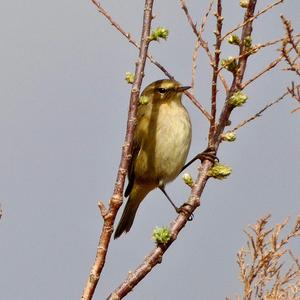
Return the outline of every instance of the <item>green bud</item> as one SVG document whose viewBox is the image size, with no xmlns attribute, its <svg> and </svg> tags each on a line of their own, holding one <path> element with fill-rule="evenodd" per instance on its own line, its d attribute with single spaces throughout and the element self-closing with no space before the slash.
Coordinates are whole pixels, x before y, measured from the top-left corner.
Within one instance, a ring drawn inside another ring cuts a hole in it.
<svg viewBox="0 0 300 300">
<path fill-rule="evenodd" d="M 261 47 L 261 45 L 259 44 L 255 44 L 257 45 L 252 45 L 249 47 L 246 45 L 245 45 L 247 53 L 249 54 L 247 55 L 252 55 L 256 53 Z"/>
<path fill-rule="evenodd" d="M 158 244 L 164 244 L 164 245 L 169 241 L 171 237 L 171 233 L 168 227 L 156 227 L 153 231 L 152 235 L 152 239 Z"/>
<path fill-rule="evenodd" d="M 146 96 L 141 96 L 139 100 L 139 103 L 143 105 L 147 105 L 149 102 L 149 98 Z"/>
<path fill-rule="evenodd" d="M 228 42 L 229 43 L 233 45 L 240 45 L 241 41 L 239 37 L 237 35 L 233 34 L 229 36 L 227 40 Z"/>
<path fill-rule="evenodd" d="M 252 40 L 251 36 L 247 36 L 243 41 L 243 43 L 246 48 L 250 48 L 252 45 Z"/>
<path fill-rule="evenodd" d="M 219 163 L 215 163 L 213 167 L 208 171 L 208 176 L 212 177 L 216 179 L 222 180 L 224 179 L 231 174 L 232 170 L 229 166 L 223 165 Z"/>
<path fill-rule="evenodd" d="M 126 80 L 128 84 L 133 84 L 135 77 L 135 75 L 134 74 L 130 72 L 126 72 L 125 75 L 125 80 Z"/>
<path fill-rule="evenodd" d="M 233 73 L 235 73 L 237 69 L 238 65 L 236 58 L 230 56 L 221 60 L 221 66 L 227 70 Z"/>
<path fill-rule="evenodd" d="M 247 8 L 249 4 L 249 0 L 240 0 L 240 6 L 243 8 Z"/>
<path fill-rule="evenodd" d="M 223 134 L 222 136 L 222 140 L 225 141 L 232 142 L 236 140 L 236 136 L 235 132 L 230 131 L 228 132 Z"/>
<path fill-rule="evenodd" d="M 193 187 L 194 184 L 192 176 L 188 173 L 184 173 L 182 177 L 184 182 L 190 187 Z"/>
<path fill-rule="evenodd" d="M 152 32 L 149 38 L 151 42 L 152 41 L 159 41 L 159 39 L 165 39 L 165 40 L 167 39 L 169 34 L 169 30 L 164 27 L 159 27 L 157 28 L 153 31 Z"/>
<path fill-rule="evenodd" d="M 228 101 L 230 105 L 231 105 L 235 107 L 241 106 L 246 103 L 246 102 L 248 98 L 248 96 L 242 92 L 240 91 L 238 91 L 232 95 L 229 99 Z"/>
</svg>

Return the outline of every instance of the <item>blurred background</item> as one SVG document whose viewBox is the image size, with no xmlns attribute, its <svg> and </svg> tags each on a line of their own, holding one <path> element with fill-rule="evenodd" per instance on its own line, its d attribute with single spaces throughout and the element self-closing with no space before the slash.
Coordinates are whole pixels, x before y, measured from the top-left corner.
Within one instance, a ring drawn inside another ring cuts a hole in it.
<svg viewBox="0 0 300 300">
<path fill-rule="evenodd" d="M 102 222 L 97 205 L 99 199 L 107 203 L 112 193 L 125 132 L 130 88 L 124 79 L 126 71 L 133 72 L 138 52 L 97 11 L 90 1 L 57 1 L 17 0 L 0 2 L 0 34 L 1 38 L 0 101 L 0 201 L 3 213 L 0 223 L 0 282 L 1 298 L 14 300 L 33 299 L 79 299 L 94 258 Z M 243 229 L 265 214 L 272 213 L 272 224 L 278 223 L 290 215 L 292 225 L 299 213 L 300 123 L 299 113 L 289 113 L 298 105 L 293 99 L 288 98 L 264 113 L 262 117 L 239 130 L 236 143 L 222 143 L 218 156 L 221 162 L 233 167 L 233 174 L 224 181 L 210 180 L 202 197 L 201 206 L 163 259 L 163 263 L 154 269 L 126 299 L 223 299 L 227 296 L 233 297 L 241 291 L 235 254 L 246 241 Z M 153 191 L 142 204 L 130 233 L 111 243 L 106 265 L 94 299 L 104 299 L 127 275 L 128 271 L 135 269 L 154 246 L 151 235 L 154 226 L 167 226 L 175 217 L 175 213 L 160 191 Z M 155 1 L 153 27 L 166 26 L 170 31 L 168 40 L 150 44 L 150 53 L 183 84 L 191 84 L 191 58 L 195 43 L 195 38 L 178 3 L 173 1 Z M 231 120 L 233 126 L 245 119 L 282 94 L 296 75 L 277 70 L 261 78 L 246 89 L 249 99 L 245 106 L 234 111 Z M 279 15 L 284 14 L 299 32 L 300 5 L 294 1 L 287 1 L 254 22 L 253 43 L 262 43 L 279 38 L 285 33 Z M 139 40 L 144 1 L 130 0 L 126 1 L 101 1 L 103 5 L 128 33 Z M 193 138 L 189 159 L 206 148 L 208 123 L 202 115 L 186 97 L 183 101 L 191 116 L 193 127 Z M 201 50 L 197 68 L 196 97 L 209 109 L 211 70 L 205 52 Z M 248 79 L 267 65 L 279 55 L 276 46 L 250 57 L 246 75 Z M 243 11 L 238 1 L 224 2 L 224 33 L 243 20 Z M 180 177 L 166 188 L 174 201 L 179 204 L 185 201 L 190 191 Z M 188 1 L 187 4 L 195 21 L 199 24 L 209 2 Z M 166 77 L 156 67 L 148 63 L 143 87 L 155 80 Z M 215 19 L 212 14 L 208 19 L 204 37 L 212 48 L 214 40 Z M 220 56 L 237 55 L 237 48 L 225 42 Z M 194 177 L 197 173 L 197 162 L 188 169 Z M 224 101 L 224 93 L 220 85 L 219 109 Z M 290 245 L 300 254 L 299 239 Z M 258 9 L 264 8 L 271 1 L 259 1 Z M 224 73 L 229 82 L 231 75 Z"/>
</svg>

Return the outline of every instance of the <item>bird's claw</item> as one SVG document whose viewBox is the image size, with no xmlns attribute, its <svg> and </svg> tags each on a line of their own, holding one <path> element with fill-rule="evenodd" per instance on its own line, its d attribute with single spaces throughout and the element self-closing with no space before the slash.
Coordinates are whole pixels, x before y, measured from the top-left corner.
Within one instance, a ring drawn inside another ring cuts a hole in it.
<svg viewBox="0 0 300 300">
<path fill-rule="evenodd" d="M 180 172 L 181 172 L 189 166 L 195 161 L 199 159 L 202 163 L 204 160 L 208 160 L 212 162 L 213 163 L 215 163 L 215 161 L 219 162 L 219 160 L 216 155 L 216 151 L 214 147 L 208 147 L 207 149 L 197 155 L 191 160 L 186 164 L 184 166 L 181 170 Z"/>
<path fill-rule="evenodd" d="M 219 162 L 219 160 L 217 156 L 216 155 L 216 151 L 214 147 L 209 147 L 202 152 L 197 155 L 197 158 L 202 161 L 207 160 L 211 161 L 213 164 L 215 161 Z"/>
<path fill-rule="evenodd" d="M 178 208 L 176 209 L 177 213 L 182 213 L 189 216 L 188 219 L 188 221 L 192 221 L 194 217 L 193 213 L 189 210 L 191 209 L 187 209 L 186 206 L 189 206 L 192 210 L 193 208 L 194 207 L 190 204 L 186 202 L 184 203 Z"/>
</svg>

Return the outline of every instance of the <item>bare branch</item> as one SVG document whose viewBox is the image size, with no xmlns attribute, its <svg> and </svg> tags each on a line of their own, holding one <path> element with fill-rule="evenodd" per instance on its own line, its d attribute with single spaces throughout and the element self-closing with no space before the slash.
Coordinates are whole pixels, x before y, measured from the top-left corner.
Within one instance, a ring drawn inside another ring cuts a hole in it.
<svg viewBox="0 0 300 300">
<path fill-rule="evenodd" d="M 288 70 L 295 72 L 299 77 L 300 75 L 300 65 L 296 63 L 299 60 L 300 56 L 300 50 L 298 47 L 299 42 L 300 44 L 300 40 L 299 37 L 297 41 L 296 41 L 294 36 L 293 35 L 293 29 L 291 25 L 291 22 L 286 19 L 282 14 L 281 18 L 286 30 L 286 37 L 283 41 L 282 45 L 281 52 L 289 66 L 290 66 Z M 294 50 L 295 54 L 294 58 L 291 57 L 289 53 L 290 51 L 286 49 L 289 44 L 292 48 L 289 50 Z"/>
<path fill-rule="evenodd" d="M 197 60 L 199 55 L 200 45 L 201 47 L 199 40 L 197 40 L 195 44 L 194 50 L 192 56 L 192 71 L 191 88 L 190 90 L 193 95 L 194 95 L 195 84 L 196 76 Z"/>
<path fill-rule="evenodd" d="M 275 45 L 283 41 L 284 41 L 285 38 L 280 38 L 275 40 L 266 42 L 263 44 L 259 44 L 251 46 L 247 51 L 245 48 L 245 52 L 237 56 L 234 56 L 235 59 L 238 60 L 243 57 L 252 55 L 262 49 L 268 47 Z M 218 70 L 224 69 L 224 67 L 223 67 Z"/>
<path fill-rule="evenodd" d="M 213 5 L 215 1 L 216 0 L 212 0 L 209 4 L 209 6 L 203 18 L 200 26 L 199 35 L 201 35 L 201 37 L 204 31 L 205 25 L 209 15 L 211 13 Z"/>
<path fill-rule="evenodd" d="M 300 85 L 299 83 L 296 87 L 293 81 L 292 83 L 292 86 L 287 88 L 288 90 L 288 91 L 293 98 L 299 103 L 300 103 Z M 297 108 L 292 110 L 291 113 L 293 113 L 299 110 L 300 108 L 300 107 Z"/>
<path fill-rule="evenodd" d="M 131 158 L 131 153 L 134 129 L 135 129 L 137 108 L 138 100 L 144 72 L 148 48 L 150 42 L 149 38 L 152 18 L 152 9 L 154 0 L 145 0 L 144 10 L 143 25 L 141 37 L 139 56 L 136 66 L 135 77 L 132 87 L 130 98 L 126 135 L 122 151 L 121 159 L 118 171 L 113 195 L 111 197 L 108 210 L 106 210 L 101 202 L 99 206 L 102 214 L 104 222 L 97 249 L 95 261 L 92 267 L 81 298 L 83 300 L 91 300 L 100 277 L 100 275 L 104 266 L 107 252 L 113 230 L 114 223 L 118 210 L 122 204 L 124 184 L 126 175 Z"/>
<path fill-rule="evenodd" d="M 136 47 L 138 48 L 140 47 L 138 43 L 133 39 L 132 40 L 131 34 L 124 31 L 123 29 L 111 16 L 103 7 L 100 3 L 95 0 L 91 0 L 92 2 L 96 7 L 98 11 L 99 12 L 110 22 L 112 26 L 116 28 L 128 41 Z"/>
<path fill-rule="evenodd" d="M 198 32 L 196 24 L 192 19 L 192 18 L 189 13 L 188 9 L 185 3 L 185 0 L 180 0 L 180 3 L 181 7 L 183 10 L 186 16 L 187 20 L 195 35 L 198 37 Z"/>
<path fill-rule="evenodd" d="M 211 65 L 213 66 L 214 62 L 214 58 L 209 49 L 208 44 L 202 37 L 202 32 L 201 30 L 198 32 L 196 25 L 193 21 L 188 11 L 188 9 L 185 3 L 185 0 L 180 0 L 180 4 L 185 14 L 194 34 L 195 34 L 201 46 L 205 51 L 206 52 L 209 59 Z M 227 83 L 225 79 L 220 72 L 218 75 L 219 76 L 222 83 L 227 94 L 229 89 Z"/>
<path fill-rule="evenodd" d="M 299 285 L 300 275 L 300 267 L 298 259 L 293 255 L 291 251 L 287 249 L 288 242 L 300 235 L 300 220 L 298 216 L 294 228 L 285 236 L 281 239 L 283 228 L 287 226 L 288 219 L 268 230 L 266 227 L 270 221 L 270 214 L 258 220 L 256 224 L 250 227 L 246 232 L 248 239 L 247 246 L 240 249 L 237 255 L 237 261 L 240 271 L 240 277 L 244 286 L 243 299 L 248 300 L 256 298 L 261 299 L 287 299 L 294 300 L 299 299 L 300 293 Z M 286 259 L 288 253 L 292 259 L 292 263 L 286 272 L 284 267 L 287 264 Z"/>
<path fill-rule="evenodd" d="M 216 124 L 216 118 L 217 96 L 217 92 L 218 94 L 217 86 L 217 82 L 219 71 L 219 66 L 221 49 L 221 35 L 223 22 L 222 9 L 222 4 L 221 0 L 217 0 L 217 12 L 215 15 L 217 20 L 216 24 L 215 37 L 216 35 L 215 52 L 214 50 L 215 54 L 213 65 L 213 72 L 211 90 L 211 113 L 212 119 L 210 123 L 209 136 L 209 141 L 212 141 L 212 137 L 215 132 Z"/>
<path fill-rule="evenodd" d="M 241 90 L 241 86 L 245 71 L 246 70 L 247 62 L 249 56 L 243 54 L 247 51 L 247 47 L 245 47 L 244 43 L 240 43 L 240 48 L 239 55 L 241 56 L 238 62 L 238 66 L 237 70 L 234 74 L 232 83 L 228 94 L 227 99 L 233 95 L 237 91 Z M 220 142 L 222 134 L 227 124 L 231 113 L 234 108 L 226 101 L 220 116 L 218 125 L 212 142 L 211 140 L 209 144 L 214 144 L 217 150 Z M 244 23 L 241 37 L 241 41 L 244 41 L 246 37 L 251 37 L 253 17 L 256 4 L 257 0 L 249 0 L 249 3 L 244 15 Z"/>
<path fill-rule="evenodd" d="M 192 57 L 192 71 L 191 90 L 192 94 L 194 94 L 195 82 L 196 74 L 197 60 L 199 53 L 199 52 L 201 45 L 200 41 L 197 38 L 194 49 Z M 210 3 L 206 13 L 203 18 L 201 23 L 200 28 L 199 35 L 202 36 L 207 19 L 212 9 L 212 8 L 214 1 L 215 0 L 212 0 Z"/>
<path fill-rule="evenodd" d="M 236 131 L 245 125 L 249 123 L 259 117 L 261 117 L 262 113 L 274 105 L 278 103 L 284 99 L 289 93 L 289 91 L 288 91 L 284 93 L 281 96 L 275 100 L 271 102 L 265 106 L 260 110 L 252 116 L 249 118 L 241 122 L 235 127 L 231 130 L 230 131 L 234 132 Z"/>
<path fill-rule="evenodd" d="M 299 41 L 296 42 L 294 39 L 293 32 L 294 31 L 291 25 L 291 22 L 288 20 L 282 15 L 281 14 L 281 18 L 286 30 L 287 36 L 287 41 L 292 45 L 293 49 L 296 53 L 299 56 L 296 58 L 299 58 L 300 52 L 300 48 L 299 50 L 298 45 Z M 295 36 L 299 36 L 299 33 L 298 35 Z"/>
<path fill-rule="evenodd" d="M 187 91 L 184 92 L 184 93 L 192 102 L 205 116 L 209 121 L 213 118 L 212 117 L 205 109 L 201 104 L 201 103 L 197 101 L 198 100 L 194 97 L 195 96 Z"/>
<path fill-rule="evenodd" d="M 283 60 L 284 56 L 282 55 L 279 56 L 279 57 L 272 61 L 269 65 L 252 77 L 252 78 L 245 82 L 241 85 L 241 89 L 243 89 L 250 84 L 260 77 L 268 72 L 276 66 Z"/>
<path fill-rule="evenodd" d="M 274 60 L 265 68 L 252 77 L 252 78 L 245 82 L 241 85 L 241 89 L 243 89 L 254 81 L 261 76 L 267 73 L 268 72 L 280 63 L 285 57 L 287 55 L 293 50 L 293 47 L 288 48 L 290 49 L 285 49 L 285 54 L 281 54 L 279 57 Z M 300 39 L 299 42 L 300 44 Z"/>
<path fill-rule="evenodd" d="M 279 0 L 275 2 L 274 3 L 269 5 L 265 8 L 259 12 L 255 15 L 251 17 L 251 19 L 244 20 L 244 22 L 239 25 L 228 32 L 222 37 L 222 41 L 223 40 L 228 36 L 239 29 L 245 26 L 247 23 L 252 22 L 261 15 L 267 12 L 273 8 L 274 7 L 282 3 L 283 3 L 284 0 Z"/>
</svg>

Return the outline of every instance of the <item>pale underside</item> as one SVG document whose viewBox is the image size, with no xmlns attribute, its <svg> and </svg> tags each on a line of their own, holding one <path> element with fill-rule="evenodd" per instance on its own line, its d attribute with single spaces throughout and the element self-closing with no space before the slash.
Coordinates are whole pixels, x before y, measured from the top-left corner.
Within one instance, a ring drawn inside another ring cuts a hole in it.
<svg viewBox="0 0 300 300">
<path fill-rule="evenodd" d="M 140 148 L 134 163 L 134 173 L 140 175 L 135 177 L 135 183 L 143 185 L 153 185 L 153 187 L 160 185 L 164 185 L 177 177 L 185 162 L 189 150 L 191 139 L 191 126 L 188 114 L 181 102 L 179 98 L 178 100 L 163 103 L 159 105 L 153 105 L 151 109 L 143 117 L 137 128 L 136 140 L 140 143 Z"/>
</svg>

